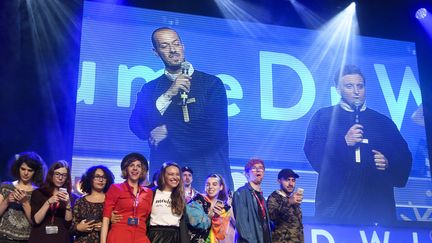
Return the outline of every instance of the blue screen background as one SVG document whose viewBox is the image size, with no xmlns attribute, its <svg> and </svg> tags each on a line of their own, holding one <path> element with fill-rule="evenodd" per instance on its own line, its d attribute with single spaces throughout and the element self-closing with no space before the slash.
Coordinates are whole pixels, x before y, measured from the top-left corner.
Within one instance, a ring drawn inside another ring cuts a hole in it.
<svg viewBox="0 0 432 243">
<path fill-rule="evenodd" d="M 296 186 L 305 188 L 305 199 L 302 207 L 304 216 L 313 216 L 315 191 L 317 174 L 312 169 L 304 155 L 303 144 L 308 123 L 314 113 L 320 108 L 336 104 L 339 99 L 334 88 L 333 76 L 342 57 L 336 52 L 325 53 L 324 58 L 319 58 L 323 53 L 317 46 L 321 33 L 317 31 L 221 19 L 90 2 L 85 2 L 83 19 L 74 142 L 73 165 L 73 176 L 78 177 L 92 164 L 106 164 L 120 181 L 120 160 L 127 152 L 138 151 L 148 156 L 147 141 L 140 140 L 130 131 L 128 121 L 136 99 L 136 94 L 144 83 L 150 81 L 163 73 L 163 63 L 152 53 L 151 34 L 157 27 L 170 26 L 178 31 L 185 46 L 186 58 L 197 69 L 220 77 L 226 86 L 228 96 L 230 160 L 235 189 L 247 182 L 242 173 L 244 164 L 251 157 L 261 157 L 266 163 L 266 175 L 262 186 L 266 196 L 279 187 L 276 181 L 278 171 L 282 168 L 291 168 L 301 174 Z M 406 187 L 395 189 L 396 201 L 399 219 L 406 220 L 432 221 L 426 213 L 432 211 L 432 189 L 424 127 L 414 122 L 411 115 L 422 105 L 419 83 L 415 43 L 356 36 L 356 50 L 351 52 L 347 62 L 354 63 L 361 68 L 366 78 L 367 106 L 391 118 L 396 124 L 408 143 L 414 159 L 410 178 Z M 197 189 L 202 190 L 205 185 L 194 185 Z"/>
</svg>

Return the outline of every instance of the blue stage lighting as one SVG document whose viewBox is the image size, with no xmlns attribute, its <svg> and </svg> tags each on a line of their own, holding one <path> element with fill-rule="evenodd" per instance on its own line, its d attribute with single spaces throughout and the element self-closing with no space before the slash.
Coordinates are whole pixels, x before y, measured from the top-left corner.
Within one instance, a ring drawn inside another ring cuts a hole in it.
<svg viewBox="0 0 432 243">
<path fill-rule="evenodd" d="M 425 8 L 421 8 L 417 10 L 415 16 L 416 18 L 420 20 L 425 18 L 427 15 L 427 10 Z"/>
</svg>

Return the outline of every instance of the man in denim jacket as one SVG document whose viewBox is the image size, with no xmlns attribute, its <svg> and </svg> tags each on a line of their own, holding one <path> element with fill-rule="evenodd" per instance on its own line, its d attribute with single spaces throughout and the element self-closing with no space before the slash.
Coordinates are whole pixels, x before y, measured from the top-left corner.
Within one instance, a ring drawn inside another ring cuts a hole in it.
<svg viewBox="0 0 432 243">
<path fill-rule="evenodd" d="M 265 170 L 264 162 L 259 159 L 251 159 L 245 166 L 245 172 L 248 182 L 244 186 L 239 188 L 234 194 L 233 203 L 233 207 L 236 220 L 236 242 L 253 243 L 271 243 L 271 235 L 268 212 L 264 198 L 262 193 L 261 186 Z"/>
</svg>

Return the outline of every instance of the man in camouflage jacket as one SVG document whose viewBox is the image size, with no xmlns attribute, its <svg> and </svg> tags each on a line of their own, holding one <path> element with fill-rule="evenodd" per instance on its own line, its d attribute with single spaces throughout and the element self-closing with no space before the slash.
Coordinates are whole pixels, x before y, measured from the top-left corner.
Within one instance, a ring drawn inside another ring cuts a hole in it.
<svg viewBox="0 0 432 243">
<path fill-rule="evenodd" d="M 280 189 L 275 191 L 268 197 L 267 204 L 270 219 L 274 222 L 274 230 L 272 233 L 272 241 L 275 243 L 300 243 L 304 242 L 303 226 L 302 219 L 302 212 L 300 205 L 303 199 L 303 189 L 299 188 L 295 193 L 294 191 L 296 180 L 299 176 L 295 172 L 290 169 L 282 169 L 278 175 L 278 181 L 280 184 Z"/>
</svg>

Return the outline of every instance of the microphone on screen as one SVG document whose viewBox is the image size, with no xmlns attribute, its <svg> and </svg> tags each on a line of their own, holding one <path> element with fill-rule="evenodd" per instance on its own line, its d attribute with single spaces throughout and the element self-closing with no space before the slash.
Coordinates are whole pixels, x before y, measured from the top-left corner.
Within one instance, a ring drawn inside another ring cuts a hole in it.
<svg viewBox="0 0 432 243">
<path fill-rule="evenodd" d="M 183 74 L 189 75 L 189 70 L 191 66 L 191 63 L 187 61 L 185 61 L 181 63 L 181 67 L 182 73 Z M 187 101 L 188 95 L 188 93 L 184 91 L 183 91 L 180 96 L 182 100 L 182 105 L 185 106 Z"/>
</svg>

